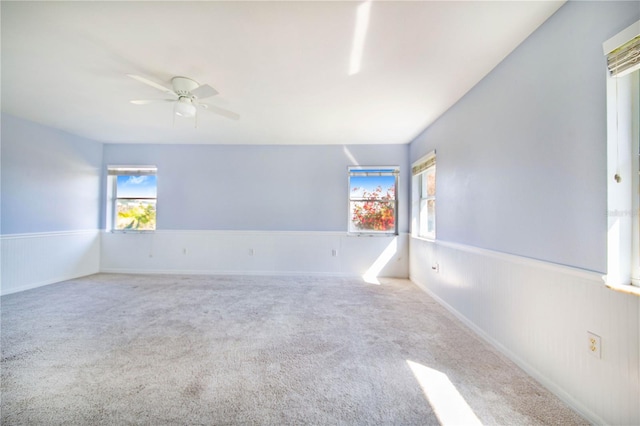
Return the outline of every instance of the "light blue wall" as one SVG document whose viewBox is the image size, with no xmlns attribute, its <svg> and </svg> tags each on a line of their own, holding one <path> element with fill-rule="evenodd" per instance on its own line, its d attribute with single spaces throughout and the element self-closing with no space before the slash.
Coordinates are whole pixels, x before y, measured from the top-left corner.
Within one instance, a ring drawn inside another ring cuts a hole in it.
<svg viewBox="0 0 640 426">
<path fill-rule="evenodd" d="M 101 179 L 102 157 L 102 144 L 2 113 L 0 154 L 1 158 L 0 178 L 1 194 L 0 233 L 5 234 L 48 232 L 93 229 L 98 229 L 102 191 Z"/>
<path fill-rule="evenodd" d="M 347 166 L 352 165 L 396 165 L 401 167 L 399 198 L 399 232 L 408 232 L 408 145 L 370 145 L 336 146 L 328 145 L 312 146 L 150 145 L 105 144 L 104 149 L 104 165 L 149 164 L 158 166 L 158 229 L 183 230 L 267 230 L 290 231 L 346 231 L 348 216 Z"/>
<path fill-rule="evenodd" d="M 640 18 L 640 2 L 571 2 L 566 4 L 472 90 L 411 144 L 410 155 L 412 162 L 432 149 L 437 149 L 437 239 L 515 254 L 602 272 L 606 270 L 606 137 L 605 62 L 601 43 Z"/>
</svg>

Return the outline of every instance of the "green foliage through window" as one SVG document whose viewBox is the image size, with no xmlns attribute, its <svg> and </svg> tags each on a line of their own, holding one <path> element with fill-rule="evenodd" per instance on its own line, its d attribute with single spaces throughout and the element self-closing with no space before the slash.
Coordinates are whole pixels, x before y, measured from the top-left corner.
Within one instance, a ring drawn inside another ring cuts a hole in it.
<svg viewBox="0 0 640 426">
<path fill-rule="evenodd" d="M 157 181 L 156 166 L 116 166 L 107 168 L 110 180 L 111 196 L 113 201 L 110 222 L 113 230 L 121 230 L 148 231 L 156 229 Z"/>
<path fill-rule="evenodd" d="M 155 201 L 141 200 L 118 200 L 117 207 L 117 214 L 116 229 L 129 230 L 154 230 L 156 227 L 156 212 Z"/>
</svg>

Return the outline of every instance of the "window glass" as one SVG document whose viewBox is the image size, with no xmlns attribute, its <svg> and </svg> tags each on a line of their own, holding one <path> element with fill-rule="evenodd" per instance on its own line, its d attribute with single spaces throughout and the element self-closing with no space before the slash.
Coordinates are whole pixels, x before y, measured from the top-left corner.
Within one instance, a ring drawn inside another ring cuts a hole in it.
<svg viewBox="0 0 640 426">
<path fill-rule="evenodd" d="M 396 196 L 398 171 L 395 167 L 390 169 L 384 168 L 350 168 L 349 175 L 349 203 L 350 211 L 349 232 L 356 233 L 396 233 L 397 225 L 396 221 L 397 211 L 397 201 Z"/>
<path fill-rule="evenodd" d="M 117 176 L 116 192 L 117 196 L 116 203 L 116 211 L 117 215 L 115 229 L 120 230 L 155 230 L 156 226 L 157 181 L 155 175 L 129 175 L 127 176 Z"/>
<path fill-rule="evenodd" d="M 436 176 L 435 151 L 417 161 L 412 168 L 413 177 L 412 184 L 412 233 L 414 236 L 432 239 L 435 239 L 436 227 Z"/>
<path fill-rule="evenodd" d="M 108 166 L 108 196 L 107 229 L 125 231 L 129 230 L 138 231 L 151 231 L 156 229 L 157 191 L 157 169 L 153 166 Z"/>
</svg>

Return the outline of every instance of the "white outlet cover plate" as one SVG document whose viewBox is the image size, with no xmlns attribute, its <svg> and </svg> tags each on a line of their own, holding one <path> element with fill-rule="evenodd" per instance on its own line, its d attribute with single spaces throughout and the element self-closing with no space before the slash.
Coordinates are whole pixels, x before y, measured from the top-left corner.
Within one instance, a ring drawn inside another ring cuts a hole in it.
<svg viewBox="0 0 640 426">
<path fill-rule="evenodd" d="M 601 351 L 602 350 L 601 343 L 601 337 L 591 332 L 587 332 L 588 338 L 587 340 L 588 346 L 587 348 L 589 353 L 599 359 L 601 359 L 602 354 Z"/>
</svg>

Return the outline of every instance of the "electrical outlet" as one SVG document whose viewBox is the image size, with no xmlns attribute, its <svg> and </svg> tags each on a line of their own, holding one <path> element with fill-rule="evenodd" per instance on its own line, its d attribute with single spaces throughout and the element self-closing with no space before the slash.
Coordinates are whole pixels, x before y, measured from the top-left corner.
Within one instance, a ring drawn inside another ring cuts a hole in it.
<svg viewBox="0 0 640 426">
<path fill-rule="evenodd" d="M 336 249 L 332 249 L 332 255 L 333 257 L 337 257 L 337 251 Z"/>
<path fill-rule="evenodd" d="M 587 331 L 588 343 L 588 352 L 597 358 L 601 360 L 601 349 L 602 351 L 601 342 L 601 337 L 593 333 Z"/>
<path fill-rule="evenodd" d="M 435 263 L 432 265 L 432 269 L 435 273 L 439 273 L 440 271 L 440 267 L 439 263 Z"/>
</svg>

